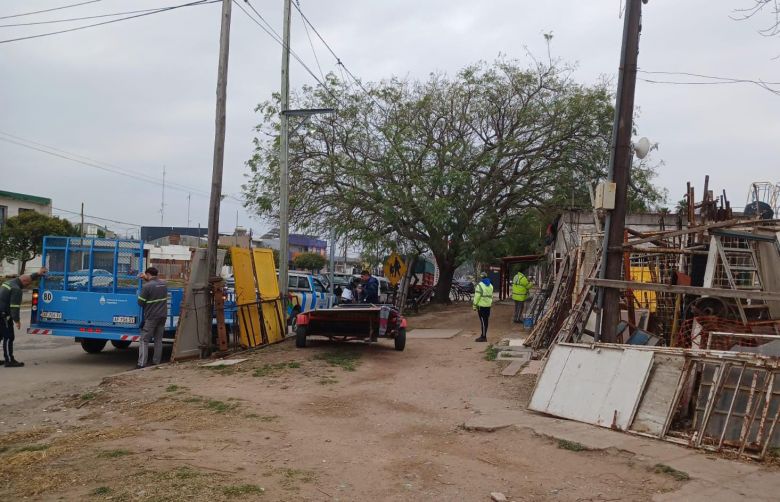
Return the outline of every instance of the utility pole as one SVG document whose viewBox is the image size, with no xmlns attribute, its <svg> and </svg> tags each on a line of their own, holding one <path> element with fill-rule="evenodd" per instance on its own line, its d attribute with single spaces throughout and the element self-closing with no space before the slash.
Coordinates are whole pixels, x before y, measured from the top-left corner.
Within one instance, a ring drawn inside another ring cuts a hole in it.
<svg viewBox="0 0 780 502">
<path fill-rule="evenodd" d="M 191 203 L 191 193 L 188 193 L 187 202 L 187 227 L 189 228 L 191 225 L 190 213 Z"/>
<path fill-rule="evenodd" d="M 289 246 L 289 197 L 288 152 L 289 116 L 285 113 L 289 107 L 289 71 L 290 41 L 291 0 L 283 0 L 284 5 L 281 79 L 280 150 L 279 154 L 280 172 L 280 234 L 279 257 L 279 288 L 282 299 L 286 302 L 288 290 Z"/>
<path fill-rule="evenodd" d="M 162 190 L 161 207 L 160 211 L 161 215 L 161 226 L 164 226 L 164 219 L 165 197 L 165 186 L 166 172 L 166 168 L 167 167 L 163 166 L 162 181 Z"/>
<path fill-rule="evenodd" d="M 196 308 L 196 313 L 200 309 L 201 329 L 203 333 L 208 333 L 209 349 L 211 345 L 212 315 L 214 300 L 210 293 L 212 281 L 217 275 L 217 248 L 219 233 L 220 208 L 222 188 L 226 119 L 226 96 L 228 69 L 230 28 L 232 5 L 232 0 L 222 0 L 221 20 L 220 46 L 218 70 L 216 112 L 215 125 L 215 136 L 212 177 L 207 234 L 208 238 L 207 243 L 206 259 L 209 282 L 206 290 L 195 292 L 204 294 L 206 302 L 202 300 Z"/>
<path fill-rule="evenodd" d="M 631 149 L 632 121 L 633 117 L 642 6 L 648 0 L 626 0 L 626 4 L 619 76 L 618 83 L 608 179 L 616 185 L 614 209 L 606 214 L 604 234 L 605 243 L 602 250 L 602 265 L 599 276 L 608 279 L 621 279 L 623 264 L 623 249 L 628 185 L 632 156 Z M 607 343 L 617 342 L 617 326 L 620 321 L 620 290 L 602 287 L 599 295 L 602 311 L 600 341 Z"/>
</svg>

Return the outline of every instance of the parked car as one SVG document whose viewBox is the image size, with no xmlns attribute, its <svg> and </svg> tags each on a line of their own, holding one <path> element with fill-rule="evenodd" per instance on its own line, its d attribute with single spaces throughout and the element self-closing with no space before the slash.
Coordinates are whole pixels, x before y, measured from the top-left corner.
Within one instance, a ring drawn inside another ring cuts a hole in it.
<svg viewBox="0 0 780 502">
<path fill-rule="evenodd" d="M 68 290 L 77 290 L 86 289 L 88 288 L 90 269 L 82 269 L 68 274 Z M 92 269 L 92 288 L 110 288 L 113 284 L 113 273 L 103 269 Z"/>
<path fill-rule="evenodd" d="M 296 318 L 298 314 L 312 310 L 326 308 L 331 308 L 335 303 L 335 295 L 331 295 L 328 289 L 320 279 L 304 272 L 290 271 L 288 275 L 288 290 L 292 299 L 288 308 L 288 317 L 294 329 Z"/>
</svg>

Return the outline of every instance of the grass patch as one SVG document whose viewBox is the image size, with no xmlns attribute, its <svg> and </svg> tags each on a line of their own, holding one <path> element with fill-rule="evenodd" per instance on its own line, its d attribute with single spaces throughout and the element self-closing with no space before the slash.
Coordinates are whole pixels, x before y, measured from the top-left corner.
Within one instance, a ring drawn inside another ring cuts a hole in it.
<svg viewBox="0 0 780 502">
<path fill-rule="evenodd" d="M 350 351 L 332 351 L 316 355 L 314 359 L 323 360 L 332 366 L 340 367 L 346 371 L 355 371 L 360 362 L 361 353 Z"/>
<path fill-rule="evenodd" d="M 310 483 L 316 481 L 316 474 L 312 471 L 290 468 L 281 468 L 275 471 L 281 476 L 280 484 L 287 490 L 297 490 L 299 489 L 298 485 L 302 483 Z"/>
<path fill-rule="evenodd" d="M 112 450 L 101 451 L 97 454 L 98 458 L 118 458 L 132 454 L 132 452 L 128 450 L 122 449 L 116 449 Z"/>
<path fill-rule="evenodd" d="M 287 369 L 295 369 L 301 367 L 301 363 L 297 361 L 290 361 L 292 362 L 270 363 L 266 364 L 260 368 L 256 368 L 252 375 L 255 377 L 260 377 L 275 376 Z"/>
<path fill-rule="evenodd" d="M 203 401 L 202 397 L 194 396 L 184 399 L 185 404 L 186 403 L 198 403 Z"/>
<path fill-rule="evenodd" d="M 202 474 L 195 470 L 188 467 L 180 467 L 174 471 L 174 477 L 181 480 L 197 478 Z"/>
<path fill-rule="evenodd" d="M 232 404 L 217 400 L 209 400 L 206 405 L 208 409 L 217 413 L 225 413 L 236 408 L 239 405 L 236 403 L 232 403 Z"/>
<path fill-rule="evenodd" d="M 228 497 L 237 497 L 245 495 L 259 494 L 263 494 L 265 491 L 265 489 L 257 485 L 253 484 L 242 484 L 240 485 L 231 485 L 222 487 L 222 493 Z"/>
<path fill-rule="evenodd" d="M 587 451 L 590 449 L 582 444 L 577 442 L 560 439 L 557 442 L 558 449 L 559 448 L 575 452 Z"/>
<path fill-rule="evenodd" d="M 326 376 L 321 378 L 318 382 L 321 385 L 330 385 L 338 383 L 338 380 L 335 378 L 330 376 Z"/>
<path fill-rule="evenodd" d="M 499 352 L 499 349 L 492 344 L 491 344 L 485 349 L 484 353 L 484 357 L 486 361 L 495 361 Z"/>
<path fill-rule="evenodd" d="M 96 393 L 92 392 L 87 392 L 89 393 L 82 394 L 79 398 L 83 401 L 89 401 L 95 399 L 96 395 Z"/>
<path fill-rule="evenodd" d="M 32 445 L 28 445 L 20 447 L 15 451 L 20 452 L 31 452 L 44 451 L 50 448 L 51 444 L 34 444 Z"/>
<path fill-rule="evenodd" d="M 665 474 L 670 476 L 679 481 L 688 481 L 690 478 L 689 474 L 686 472 L 678 470 L 668 465 L 659 463 L 654 466 L 654 472 L 661 474 Z"/>
<path fill-rule="evenodd" d="M 108 495 L 112 493 L 112 489 L 110 487 L 106 486 L 100 486 L 91 491 L 90 494 L 94 496 L 99 496 Z"/>
<path fill-rule="evenodd" d="M 168 392 L 175 392 L 179 390 L 180 388 L 178 385 L 172 384 L 165 389 L 167 393 Z"/>
</svg>

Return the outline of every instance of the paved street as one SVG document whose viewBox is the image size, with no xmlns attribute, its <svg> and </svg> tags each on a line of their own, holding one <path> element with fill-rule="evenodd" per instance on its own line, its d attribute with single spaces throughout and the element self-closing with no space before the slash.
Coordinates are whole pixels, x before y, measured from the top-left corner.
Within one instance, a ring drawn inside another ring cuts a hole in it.
<svg viewBox="0 0 780 502">
<path fill-rule="evenodd" d="M 16 334 L 15 349 L 15 357 L 25 363 L 25 367 L 12 369 L 0 367 L 0 403 L 6 406 L 20 403 L 30 399 L 62 392 L 78 392 L 81 387 L 98 383 L 103 377 L 121 372 L 133 368 L 136 362 L 137 354 L 136 344 L 125 350 L 117 350 L 109 343 L 101 354 L 88 354 L 71 338 L 65 337 L 30 335 L 26 334 L 29 318 L 29 310 L 22 310 L 22 329 Z"/>
</svg>

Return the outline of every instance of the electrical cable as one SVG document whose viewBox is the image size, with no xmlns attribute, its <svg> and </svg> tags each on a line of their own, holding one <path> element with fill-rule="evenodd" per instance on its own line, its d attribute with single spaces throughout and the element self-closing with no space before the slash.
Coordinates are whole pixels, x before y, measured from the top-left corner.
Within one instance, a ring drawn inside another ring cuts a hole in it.
<svg viewBox="0 0 780 502">
<path fill-rule="evenodd" d="M 142 227 L 142 225 L 110 219 L 86 214 L 83 216 L 98 220 L 105 221 L 117 224 L 130 226 L 135 227 Z M 52 207 L 52 209 L 60 212 L 72 214 L 81 216 L 79 215 L 83 214 L 79 211 L 73 211 L 60 208 Z"/>
<path fill-rule="evenodd" d="M 321 76 L 324 81 L 326 78 L 323 71 L 318 57 L 311 38 L 307 24 L 304 20 L 303 26 L 312 50 L 313 55 Z M 300 5 L 300 0 L 295 0 L 298 5 L 298 9 Z"/>
<path fill-rule="evenodd" d="M 139 13 L 160 11 L 163 8 L 154 8 L 152 9 L 146 9 L 105 14 L 88 16 L 60 19 L 45 21 L 40 21 L 24 23 L 6 24 L 0 25 L 0 28 L 30 26 L 37 25 L 52 24 L 77 21 L 119 16 Z"/>
<path fill-rule="evenodd" d="M 66 9 L 83 5 L 100 2 L 102 0 L 89 0 L 78 3 L 67 5 L 59 7 L 36 11 L 18 14 L 13 15 L 9 15 L 0 17 L 0 19 L 6 19 L 27 16 L 36 14 L 49 12 Z"/>
<path fill-rule="evenodd" d="M 67 29 L 27 36 L 14 38 L 10 39 L 0 40 L 0 44 L 8 43 L 57 35 L 105 25 L 133 19 L 187 7 L 210 4 L 220 1 L 221 0 L 199 0 L 191 2 L 163 8 L 150 12 L 142 13 L 116 19 L 81 26 Z"/>
</svg>

